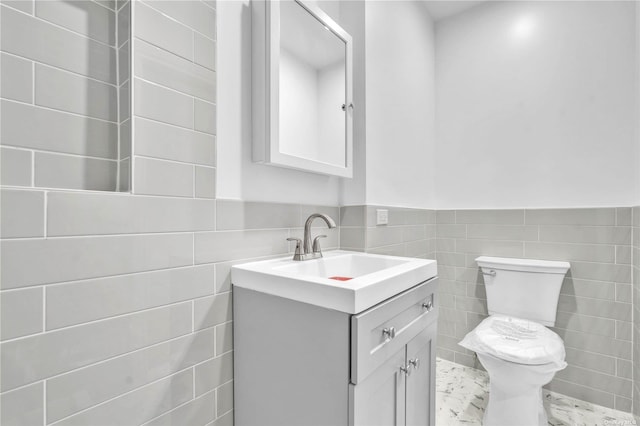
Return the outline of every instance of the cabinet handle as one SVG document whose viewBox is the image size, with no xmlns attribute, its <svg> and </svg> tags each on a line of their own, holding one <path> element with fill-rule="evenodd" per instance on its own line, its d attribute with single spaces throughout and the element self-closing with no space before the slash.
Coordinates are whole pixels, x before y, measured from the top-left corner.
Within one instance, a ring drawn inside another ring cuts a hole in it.
<svg viewBox="0 0 640 426">
<path fill-rule="evenodd" d="M 406 376 L 410 376 L 411 372 L 411 365 L 405 365 L 407 366 L 402 366 L 400 367 L 400 371 L 406 375 Z"/>
<path fill-rule="evenodd" d="M 396 332 L 395 327 L 390 327 L 388 328 L 384 328 L 382 331 L 383 336 L 384 336 L 386 341 L 388 341 L 394 339 L 396 336 Z"/>
<path fill-rule="evenodd" d="M 422 308 L 426 309 L 428 313 L 429 312 L 432 310 L 433 306 L 433 302 L 430 300 L 425 303 L 422 303 Z"/>
<path fill-rule="evenodd" d="M 413 366 L 416 370 L 420 368 L 420 359 L 418 358 L 414 358 L 416 359 L 411 359 L 408 361 L 409 365 L 409 366 Z"/>
</svg>

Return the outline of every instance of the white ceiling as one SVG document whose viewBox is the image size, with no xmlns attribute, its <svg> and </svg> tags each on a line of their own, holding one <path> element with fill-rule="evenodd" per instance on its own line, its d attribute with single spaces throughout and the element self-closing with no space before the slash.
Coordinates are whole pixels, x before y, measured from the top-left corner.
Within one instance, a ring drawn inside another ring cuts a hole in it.
<svg viewBox="0 0 640 426">
<path fill-rule="evenodd" d="M 424 0 L 423 2 L 429 13 L 435 21 L 454 15 L 475 6 L 484 2 L 486 0 Z"/>
</svg>

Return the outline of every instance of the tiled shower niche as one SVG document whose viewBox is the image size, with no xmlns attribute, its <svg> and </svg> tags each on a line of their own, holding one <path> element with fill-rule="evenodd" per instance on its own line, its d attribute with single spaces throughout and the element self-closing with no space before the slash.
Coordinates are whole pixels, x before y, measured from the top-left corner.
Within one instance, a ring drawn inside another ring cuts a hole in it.
<svg viewBox="0 0 640 426">
<path fill-rule="evenodd" d="M 131 122 L 130 115 L 130 21 L 131 9 L 129 1 L 54 0 L 14 1 L 1 0 L 0 4 L 1 36 L 0 52 L 1 84 L 1 178 L 4 185 L 13 186 L 108 191 L 130 191 Z"/>
</svg>

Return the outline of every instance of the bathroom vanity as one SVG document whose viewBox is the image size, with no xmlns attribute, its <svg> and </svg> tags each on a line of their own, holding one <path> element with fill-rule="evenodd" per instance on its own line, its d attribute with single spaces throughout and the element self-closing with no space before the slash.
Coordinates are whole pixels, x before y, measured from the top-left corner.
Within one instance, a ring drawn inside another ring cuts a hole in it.
<svg viewBox="0 0 640 426">
<path fill-rule="evenodd" d="M 234 322 L 234 423 L 239 426 L 250 425 L 343 425 L 348 426 L 435 425 L 435 343 L 438 311 L 436 261 L 336 251 L 325 254 L 325 258 L 302 262 L 280 259 L 234 266 L 232 270 Z M 328 277 L 345 275 L 354 278 L 343 282 Z"/>
</svg>

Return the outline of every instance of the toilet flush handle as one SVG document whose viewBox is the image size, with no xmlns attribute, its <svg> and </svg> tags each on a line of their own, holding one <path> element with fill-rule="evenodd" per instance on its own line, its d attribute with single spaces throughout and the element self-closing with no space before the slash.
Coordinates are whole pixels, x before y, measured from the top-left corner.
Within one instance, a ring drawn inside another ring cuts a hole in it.
<svg viewBox="0 0 640 426">
<path fill-rule="evenodd" d="M 495 270 L 489 270 L 488 272 L 482 271 L 482 274 L 485 275 L 495 277 L 497 273 L 496 272 Z"/>
</svg>

